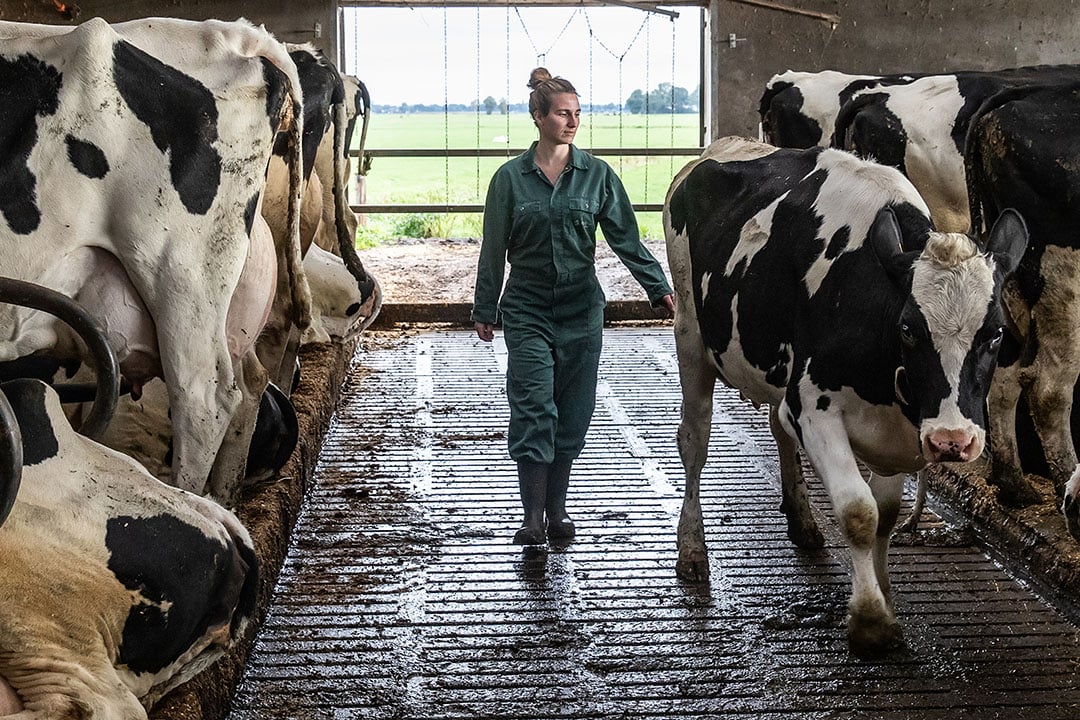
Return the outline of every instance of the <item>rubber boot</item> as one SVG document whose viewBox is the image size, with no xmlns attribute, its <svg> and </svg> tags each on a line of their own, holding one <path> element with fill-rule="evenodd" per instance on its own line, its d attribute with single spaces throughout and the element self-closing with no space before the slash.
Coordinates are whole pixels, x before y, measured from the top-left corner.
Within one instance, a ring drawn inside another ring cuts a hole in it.
<svg viewBox="0 0 1080 720">
<path fill-rule="evenodd" d="M 571 472 L 572 461 L 556 461 L 550 467 L 547 484 L 546 502 L 547 520 L 547 532 L 550 539 L 566 540 L 573 538 L 576 533 L 575 527 L 565 508 L 565 504 Z"/>
<path fill-rule="evenodd" d="M 521 499 L 524 510 L 524 522 L 513 538 L 514 544 L 527 545 L 545 544 L 545 501 L 548 482 L 548 464 L 520 461 L 517 464 Z"/>
</svg>

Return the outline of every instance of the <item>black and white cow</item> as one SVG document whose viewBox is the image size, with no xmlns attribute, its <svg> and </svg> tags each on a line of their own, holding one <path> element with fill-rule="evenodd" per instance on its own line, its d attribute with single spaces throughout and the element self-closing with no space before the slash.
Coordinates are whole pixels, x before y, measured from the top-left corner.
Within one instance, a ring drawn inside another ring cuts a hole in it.
<svg viewBox="0 0 1080 720">
<path fill-rule="evenodd" d="M 302 342 L 348 342 L 374 321 L 380 311 L 383 298 L 377 278 L 365 269 L 368 280 L 358 281 L 354 272 L 349 268 L 351 261 L 342 257 L 348 252 L 355 256 L 355 243 L 358 219 L 349 206 L 345 194 L 349 179 L 350 167 L 349 149 L 358 117 L 363 120 L 363 128 L 360 143 L 361 158 L 368 123 L 371 115 L 369 95 L 363 83 L 353 76 L 341 75 L 344 102 L 331 108 L 336 115 L 334 125 L 324 135 L 316 153 L 314 171 L 308 182 L 322 186 L 322 215 L 316 229 L 313 242 L 304 256 L 304 266 L 311 284 L 313 303 L 312 325 L 303 333 Z"/>
<path fill-rule="evenodd" d="M 833 149 L 783 150 L 741 138 L 716 140 L 674 179 L 664 210 L 669 262 L 678 298 L 675 332 L 683 399 L 678 444 L 687 476 L 679 532 L 679 576 L 700 581 L 709 575 L 699 489 L 711 429 L 713 389 L 717 376 L 757 404 L 768 404 L 781 461 L 783 504 L 793 541 L 804 546 L 821 544 L 798 469 L 796 441 L 802 447 L 829 494 L 853 561 L 853 592 L 849 605 L 848 637 L 853 652 L 862 656 L 884 651 L 901 640 L 890 595 L 887 552 L 906 474 L 938 461 L 970 461 L 982 452 L 985 435 L 985 398 L 1005 322 L 999 299 L 1001 285 L 1020 259 L 1027 237 L 1021 218 L 1006 211 L 995 226 L 985 253 L 965 235 L 937 233 L 915 188 L 897 171 Z M 860 473 L 857 460 L 871 470 L 869 485 Z"/>
<path fill-rule="evenodd" d="M 975 133 L 974 120 L 989 109 L 1048 86 L 1069 87 L 1080 81 L 1080 65 L 1049 65 L 989 71 L 967 71 L 914 78 L 909 83 L 860 87 L 857 79 L 836 112 L 833 145 L 902 169 L 923 196 L 939 229 L 966 232 L 979 209 L 970 207 L 964 155 L 970 137 L 991 149 L 985 157 L 1001 156 L 999 165 L 980 181 L 980 188 L 991 208 L 1012 202 L 1008 193 L 1019 187 L 1054 186 L 1045 198 L 1026 196 L 1014 203 L 1030 223 L 1035 222 L 1032 213 L 1039 213 L 1041 229 L 1033 230 L 1031 254 L 1004 293 L 1012 324 L 1001 355 L 1004 366 L 990 390 L 990 483 L 999 487 L 998 499 L 1013 506 L 1041 502 L 1041 497 L 1022 476 L 1025 469 L 1048 473 L 1060 497 L 1075 463 L 1077 433 L 1070 430 L 1072 406 L 1080 388 L 1076 386 L 1075 355 L 1078 286 L 1063 254 L 1054 262 L 1043 256 L 1046 246 L 1069 246 L 1061 229 L 1067 215 L 1059 193 L 1071 187 L 1053 159 L 1062 155 L 1071 121 L 1059 98 L 1041 112 L 1029 101 L 1009 106 L 1001 112 L 1023 112 L 1053 132 L 1044 136 L 1023 132 L 1021 120 L 1013 119 L 1008 148 L 984 129 Z M 808 74 L 800 82 L 801 93 L 813 96 L 816 88 L 822 96 L 809 104 L 815 108 L 834 97 L 835 73 Z M 1031 146 L 1030 154 L 1042 163 L 1027 162 L 1024 168 L 1015 167 L 1020 146 Z M 1022 392 L 1032 418 L 1017 417 L 1018 397 Z M 787 121 L 796 130 L 806 124 L 796 117 Z M 1060 125 L 1047 124 L 1046 117 L 1055 113 Z M 1058 231 L 1046 231 L 1047 224 L 1057 225 Z M 1039 302 L 1032 315 L 1031 301 Z M 1048 173 L 1036 179 L 1035 172 Z"/>
<path fill-rule="evenodd" d="M 1002 497 L 1024 504 L 1042 500 L 1022 475 L 1013 424 L 1018 398 L 1023 391 L 1044 451 L 1049 474 L 1064 511 L 1070 532 L 1080 540 L 1080 477 L 1070 418 L 1080 365 L 1080 207 L 1076 206 L 1080 191 L 1080 82 L 1070 85 L 1036 86 L 1010 89 L 986 101 L 972 119 L 967 144 L 967 181 L 971 192 L 972 224 L 978 229 L 1005 206 L 1015 207 L 1025 217 L 1031 232 L 1031 243 L 1005 295 L 1010 321 L 1010 340 L 1003 350 L 991 398 L 991 428 L 992 478 Z"/>
<path fill-rule="evenodd" d="M 967 232 L 970 225 L 968 201 L 964 170 L 964 146 L 971 119 L 981 105 L 991 97 L 1009 89 L 1053 82 L 1074 82 L 1080 79 L 1080 66 L 1055 65 L 1015 68 L 993 71 L 966 71 L 915 78 L 911 82 L 855 89 L 837 113 L 831 145 L 898 168 L 911 180 L 927 203 L 936 226 L 943 231 Z"/>
<path fill-rule="evenodd" d="M 22 434 L 24 463 L 21 482 L 10 514 L 0 530 L 0 716 L 29 720 L 65 718 L 146 718 L 146 709 L 167 692 L 206 668 L 245 635 L 254 613 L 258 581 L 257 560 L 249 535 L 234 515 L 208 499 L 162 484 L 130 459 L 73 432 L 53 390 L 39 380 L 17 380 L 0 386 L 12 406 Z"/>
<path fill-rule="evenodd" d="M 250 350 L 268 309 L 264 275 L 248 276 L 256 300 L 237 301 L 245 270 L 267 245 L 270 236 L 259 215 L 267 165 L 279 127 L 303 101 L 295 66 L 282 45 L 265 31 L 246 22 L 199 22 L 153 18 L 111 26 L 96 17 L 75 28 L 0 22 L 0 88 L 6 88 L 0 130 L 8 179 L 0 206 L 0 273 L 76 294 L 102 281 L 86 262 L 117 268 L 112 280 L 123 283 L 148 313 L 157 355 L 150 363 L 120 365 L 125 374 L 161 371 L 169 390 L 176 445 L 172 477 L 181 488 L 201 493 L 213 468 L 212 491 L 228 501 L 242 475 L 247 445 L 266 378 Z M 9 360 L 57 345 L 55 321 L 31 310 L 0 307 L 0 360 Z M 297 324 L 310 323 L 310 300 L 298 248 L 298 191 L 289 195 L 288 291 Z M 293 153 L 293 187 L 299 187 L 299 153 Z M 293 145 L 298 147 L 302 121 L 292 118 Z M 117 307 L 126 318 L 138 315 Z"/>
<path fill-rule="evenodd" d="M 789 70 L 771 77 L 759 102 L 762 140 L 775 146 L 792 148 L 829 147 L 833 135 L 837 115 L 856 92 L 885 85 L 905 84 L 915 79 L 918 75 L 854 75 L 831 70 L 811 72 Z"/>
<path fill-rule="evenodd" d="M 366 327 L 381 308 L 381 290 L 373 275 L 366 271 L 355 250 L 355 218 L 345 198 L 347 175 L 343 150 L 334 151 L 345 143 L 345 133 L 349 125 L 343 77 L 322 53 L 309 44 L 286 46 L 297 68 L 304 93 L 304 156 L 300 227 L 300 244 L 305 257 L 317 234 L 331 234 L 335 241 L 335 252 L 353 277 L 351 295 L 358 295 L 358 301 L 347 303 L 357 324 Z M 278 387 L 288 388 L 294 369 L 296 354 L 304 328 L 297 329 L 286 312 L 274 309 L 258 344 L 258 356 Z M 280 142 L 270 166 L 263 214 L 280 249 L 288 232 L 287 206 L 289 187 L 284 142 Z M 284 297 L 283 288 L 279 288 L 278 297 Z"/>
</svg>

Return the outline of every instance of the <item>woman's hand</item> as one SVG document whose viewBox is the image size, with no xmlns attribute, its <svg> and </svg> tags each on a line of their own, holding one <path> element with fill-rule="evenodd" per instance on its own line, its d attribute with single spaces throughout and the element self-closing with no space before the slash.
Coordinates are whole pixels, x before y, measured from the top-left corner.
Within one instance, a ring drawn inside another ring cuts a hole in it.
<svg viewBox="0 0 1080 720">
<path fill-rule="evenodd" d="M 661 298 L 662 305 L 668 312 L 670 317 L 674 317 L 676 308 L 674 294 L 667 294 Z"/>
<path fill-rule="evenodd" d="M 478 338 L 486 342 L 491 342 L 494 337 L 494 329 L 493 324 L 477 322 L 474 325 Z"/>
</svg>

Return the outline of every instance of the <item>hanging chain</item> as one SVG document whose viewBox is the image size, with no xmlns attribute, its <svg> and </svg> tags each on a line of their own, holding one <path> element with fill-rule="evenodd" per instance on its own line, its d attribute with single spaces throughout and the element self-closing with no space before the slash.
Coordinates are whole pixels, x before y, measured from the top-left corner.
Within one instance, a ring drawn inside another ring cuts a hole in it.
<svg viewBox="0 0 1080 720">
<path fill-rule="evenodd" d="M 479 151 L 481 140 L 480 120 L 481 68 L 481 11 L 478 5 L 476 11 L 476 107 L 475 111 L 476 141 L 476 147 Z M 475 172 L 475 196 L 479 201 L 483 199 L 480 194 L 480 157 L 478 152 L 475 159 L 476 174 Z"/>
<path fill-rule="evenodd" d="M 623 64 L 620 58 L 617 74 L 618 79 L 617 86 L 619 103 L 618 118 L 618 146 L 621 152 L 623 146 L 623 109 L 624 105 L 623 96 L 623 83 L 622 79 L 623 71 Z M 619 176 L 623 174 L 624 157 L 620 154 L 619 157 Z"/>
<path fill-rule="evenodd" d="M 448 206 L 450 202 L 449 159 L 449 131 L 448 70 L 449 64 L 448 41 L 448 8 L 444 5 L 443 10 L 444 77 L 444 148 L 446 152 L 444 159 L 444 194 L 445 202 Z"/>
<path fill-rule="evenodd" d="M 578 13 L 582 12 L 581 8 L 575 9 L 554 39 L 545 50 L 541 51 L 533 39 L 518 6 L 514 8 L 515 12 L 528 40 L 532 46 L 536 57 L 536 61 L 539 66 L 545 65 L 547 55 L 559 41 Z"/>
<path fill-rule="evenodd" d="M 675 123 L 674 98 L 675 75 L 676 69 L 676 42 L 677 38 L 675 21 L 673 17 L 671 20 L 671 72 L 672 94 L 669 139 L 669 147 L 675 147 Z M 674 156 L 669 156 L 669 176 L 674 177 Z"/>
<path fill-rule="evenodd" d="M 590 121 L 588 125 L 589 148 L 591 149 L 595 146 L 593 139 L 593 127 L 595 123 L 592 120 L 594 115 L 593 100 L 595 96 L 593 80 L 593 56 L 594 48 L 593 41 L 594 39 L 590 28 L 589 36 L 588 55 L 588 66 L 587 77 L 589 97 L 589 109 Z M 588 22 L 586 14 L 586 24 Z"/>
<path fill-rule="evenodd" d="M 504 55 L 506 60 L 505 79 L 505 92 L 504 101 L 506 104 L 504 116 L 505 120 L 506 156 L 509 157 L 510 141 L 510 115 L 509 111 L 510 95 L 510 30 L 511 26 L 510 15 L 510 5 L 506 6 L 506 42 Z"/>
<path fill-rule="evenodd" d="M 634 45 L 648 21 L 648 14 L 644 19 L 626 48 L 621 54 L 617 53 L 607 46 L 603 41 L 596 37 L 596 42 L 614 58 L 622 62 L 628 52 Z M 589 34 L 595 38 L 596 34 L 589 19 L 587 11 L 582 10 L 585 18 Z"/>
<path fill-rule="evenodd" d="M 353 61 L 352 65 L 353 69 L 353 75 L 359 78 L 359 24 L 358 20 L 359 16 L 359 8 L 352 8 L 353 32 Z"/>
<path fill-rule="evenodd" d="M 647 27 L 649 20 L 649 15 L 647 14 L 624 51 L 620 54 L 616 53 L 597 37 L 589 17 L 588 12 L 582 9 L 590 39 L 590 74 L 592 69 L 591 51 L 593 38 L 605 51 L 618 60 L 618 137 L 620 151 L 623 146 L 623 114 L 624 104 L 622 80 L 624 58 L 636 43 L 643 29 Z M 619 174 L 623 174 L 624 159 L 620 154 L 619 159 Z"/>
<path fill-rule="evenodd" d="M 650 119 L 651 109 L 649 101 L 650 95 L 650 70 L 651 64 L 650 60 L 651 34 L 651 19 L 647 14 L 646 18 L 645 55 L 645 91 L 646 95 L 645 112 L 645 145 L 646 149 L 650 148 Z M 643 202 L 648 202 L 649 194 L 649 166 L 652 159 L 647 155 L 644 162 L 644 197 Z"/>
</svg>

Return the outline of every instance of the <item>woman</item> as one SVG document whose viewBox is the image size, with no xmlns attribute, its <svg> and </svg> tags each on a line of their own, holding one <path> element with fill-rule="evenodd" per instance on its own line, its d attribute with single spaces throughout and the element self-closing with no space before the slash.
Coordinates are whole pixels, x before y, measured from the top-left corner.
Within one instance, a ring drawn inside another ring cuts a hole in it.
<svg viewBox="0 0 1080 720">
<path fill-rule="evenodd" d="M 493 177 L 487 196 L 472 318 L 480 340 L 491 341 L 500 311 L 508 355 L 507 392 L 511 413 L 508 435 L 509 456 L 517 463 L 524 522 L 513 538 L 516 544 L 540 544 L 546 537 L 562 541 L 574 537 L 575 528 L 564 506 L 572 464 L 581 452 L 594 407 L 605 298 L 594 271 L 595 230 L 598 222 L 609 245 L 643 287 L 653 305 L 674 311 L 673 293 L 659 264 L 641 243 L 633 210 L 622 184 L 609 165 L 572 145 L 580 120 L 580 103 L 572 83 L 539 67 L 531 73 L 529 109 L 540 136 L 524 154 L 504 164 Z M 509 277 L 500 300 L 506 261 L 510 263 Z"/>
</svg>

